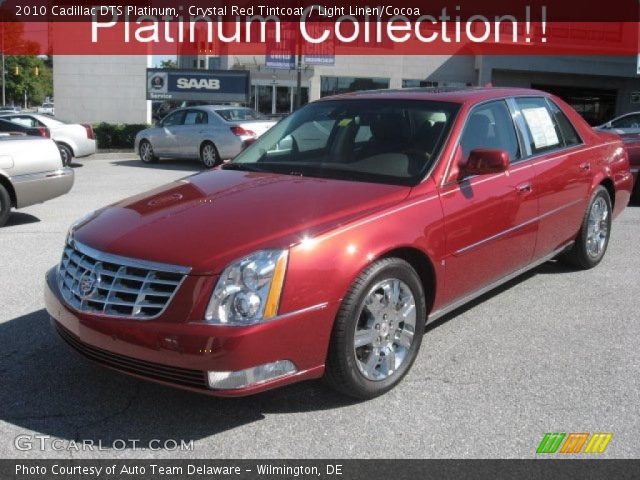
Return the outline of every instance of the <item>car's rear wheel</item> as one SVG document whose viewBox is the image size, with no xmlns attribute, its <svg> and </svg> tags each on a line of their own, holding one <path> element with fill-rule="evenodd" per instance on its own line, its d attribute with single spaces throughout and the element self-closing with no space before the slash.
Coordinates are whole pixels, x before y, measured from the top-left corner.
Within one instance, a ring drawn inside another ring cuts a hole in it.
<svg viewBox="0 0 640 480">
<path fill-rule="evenodd" d="M 155 163 L 158 161 L 158 157 L 154 153 L 153 148 L 150 142 L 146 140 L 141 140 L 139 147 L 139 155 L 141 160 L 145 163 Z"/>
<path fill-rule="evenodd" d="M 611 199 L 607 190 L 603 186 L 599 186 L 594 192 L 590 201 L 582 223 L 581 229 L 571 250 L 561 258 L 582 269 L 589 269 L 598 265 L 604 256 L 609 242 L 612 220 L 612 206 Z"/>
<path fill-rule="evenodd" d="M 8 219 L 12 205 L 10 196 L 8 192 L 4 186 L 0 184 L 0 227 L 4 226 Z"/>
<path fill-rule="evenodd" d="M 206 142 L 201 146 L 200 153 L 200 159 L 206 168 L 212 168 L 216 166 L 220 163 L 220 160 L 218 152 L 214 144 L 210 142 Z"/>
<path fill-rule="evenodd" d="M 73 153 L 70 147 L 64 144 L 58 144 L 58 148 L 60 153 L 63 165 L 64 166 L 68 166 L 72 163 L 73 157 Z"/>
<path fill-rule="evenodd" d="M 342 303 L 334 325 L 326 366 L 325 380 L 333 388 L 354 398 L 367 399 L 383 394 L 397 385 L 410 369 L 418 353 L 423 336 L 426 317 L 426 307 L 425 296 L 420 279 L 414 269 L 404 260 L 397 258 L 387 258 L 374 263 L 360 274 L 354 282 Z"/>
</svg>

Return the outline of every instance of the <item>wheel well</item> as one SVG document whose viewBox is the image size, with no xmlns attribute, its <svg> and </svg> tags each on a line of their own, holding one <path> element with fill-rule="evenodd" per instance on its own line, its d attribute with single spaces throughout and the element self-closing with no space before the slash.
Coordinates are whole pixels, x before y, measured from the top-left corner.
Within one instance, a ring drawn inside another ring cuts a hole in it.
<svg viewBox="0 0 640 480">
<path fill-rule="evenodd" d="M 68 148 L 71 152 L 72 156 L 75 156 L 75 153 L 72 147 L 67 143 L 63 141 L 58 141 L 60 142 L 55 142 L 59 145 L 62 145 Z"/>
<path fill-rule="evenodd" d="M 387 258 L 391 257 L 400 258 L 408 262 L 416 271 L 421 281 L 425 293 L 427 312 L 431 312 L 435 299 L 436 288 L 435 275 L 435 271 L 432 263 L 428 256 L 418 249 L 407 247 L 393 250 L 386 253 L 382 258 Z"/>
<path fill-rule="evenodd" d="M 213 145 L 217 152 L 217 148 L 215 145 L 213 141 L 209 140 L 205 140 L 201 143 L 199 151 L 202 152 L 203 147 L 207 144 L 209 144 Z"/>
<path fill-rule="evenodd" d="M 599 184 L 605 187 L 609 194 L 612 206 L 612 208 L 615 207 L 615 189 L 613 181 L 610 179 L 606 178 Z"/>
<path fill-rule="evenodd" d="M 8 192 L 11 200 L 12 205 L 14 208 L 17 207 L 17 199 L 15 191 L 12 184 L 10 182 L 7 178 L 1 175 L 0 176 L 0 184 L 4 186 Z"/>
</svg>

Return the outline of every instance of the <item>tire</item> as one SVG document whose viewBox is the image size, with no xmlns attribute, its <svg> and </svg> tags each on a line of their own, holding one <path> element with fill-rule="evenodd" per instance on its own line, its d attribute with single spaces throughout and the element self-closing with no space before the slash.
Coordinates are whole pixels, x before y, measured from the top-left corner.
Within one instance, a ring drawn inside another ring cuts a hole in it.
<svg viewBox="0 0 640 480">
<path fill-rule="evenodd" d="M 140 158 L 143 162 L 148 164 L 157 163 L 158 157 L 154 155 L 152 144 L 147 140 L 141 140 L 139 145 L 139 149 L 138 151 Z"/>
<path fill-rule="evenodd" d="M 71 165 L 73 158 L 73 152 L 70 147 L 64 144 L 57 144 L 58 148 L 59 149 L 62 161 L 64 167 Z"/>
<path fill-rule="evenodd" d="M 8 219 L 12 205 L 10 196 L 8 192 L 4 186 L 0 184 L 0 227 L 4 226 Z"/>
<path fill-rule="evenodd" d="M 610 236 L 612 220 L 612 208 L 611 199 L 607 190 L 602 186 L 598 186 L 592 195 L 579 232 L 572 248 L 566 254 L 561 257 L 564 261 L 572 265 L 581 269 L 592 269 L 600 263 L 606 252 Z"/>
<path fill-rule="evenodd" d="M 220 157 L 216 147 L 212 142 L 205 142 L 201 145 L 200 152 L 200 160 L 207 169 L 213 168 L 221 163 Z"/>
<path fill-rule="evenodd" d="M 426 319 L 426 304 L 424 291 L 419 277 L 410 264 L 400 258 L 387 258 L 375 262 L 361 273 L 353 283 L 343 301 L 336 318 L 330 342 L 324 380 L 329 386 L 346 395 L 360 399 L 369 399 L 383 394 L 395 387 L 411 368 L 421 345 Z M 410 306 L 412 300 L 414 305 L 412 312 Z"/>
</svg>

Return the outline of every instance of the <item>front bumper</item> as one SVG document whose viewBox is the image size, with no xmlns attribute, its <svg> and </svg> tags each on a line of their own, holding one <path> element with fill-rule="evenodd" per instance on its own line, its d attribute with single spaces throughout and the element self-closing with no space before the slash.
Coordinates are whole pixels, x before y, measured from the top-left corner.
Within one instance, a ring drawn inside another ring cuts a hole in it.
<svg viewBox="0 0 640 480">
<path fill-rule="evenodd" d="M 137 377 L 172 386 L 217 396 L 243 396 L 303 380 L 322 377 L 331 328 L 332 309 L 325 305 L 286 315 L 279 319 L 247 327 L 229 327 L 185 322 L 179 319 L 132 320 L 87 314 L 73 310 L 64 303 L 58 290 L 55 268 L 47 272 L 45 286 L 45 304 L 54 326 L 65 341 L 86 357 L 102 365 Z M 206 371 L 224 372 L 238 371 L 280 360 L 289 360 L 298 368 L 296 373 L 262 383 L 238 389 L 214 390 L 209 388 Z"/>
<path fill-rule="evenodd" d="M 70 191 L 74 183 L 74 171 L 68 167 L 64 167 L 57 170 L 46 172 L 16 176 L 9 179 L 14 186 L 17 202 L 16 208 L 21 208 L 46 201 L 65 194 Z"/>
</svg>

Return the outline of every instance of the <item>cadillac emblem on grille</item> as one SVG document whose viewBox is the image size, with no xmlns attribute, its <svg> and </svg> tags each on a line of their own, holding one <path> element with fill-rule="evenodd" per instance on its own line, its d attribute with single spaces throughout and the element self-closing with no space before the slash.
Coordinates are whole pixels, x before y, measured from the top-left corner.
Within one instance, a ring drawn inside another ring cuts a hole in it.
<svg viewBox="0 0 640 480">
<path fill-rule="evenodd" d="M 73 241 L 66 245 L 58 271 L 58 281 L 60 292 L 67 303 L 74 308 L 81 311 L 119 317 L 142 319 L 152 319 L 161 314 L 168 306 L 190 269 L 178 266 L 151 262 L 104 253 Z"/>
<path fill-rule="evenodd" d="M 99 264 L 95 265 L 94 269 L 85 272 L 82 276 L 79 282 L 78 287 L 80 295 L 85 299 L 90 297 L 97 289 L 99 282 L 99 278 L 96 272 Z"/>
</svg>

